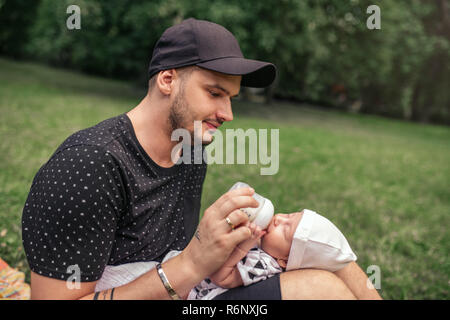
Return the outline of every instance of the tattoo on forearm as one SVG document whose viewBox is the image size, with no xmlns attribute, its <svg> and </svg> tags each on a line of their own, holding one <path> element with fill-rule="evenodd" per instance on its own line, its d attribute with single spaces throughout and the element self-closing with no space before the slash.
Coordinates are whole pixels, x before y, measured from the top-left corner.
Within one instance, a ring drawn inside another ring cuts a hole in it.
<svg viewBox="0 0 450 320">
<path fill-rule="evenodd" d="M 195 236 L 201 243 L 200 239 L 199 230 L 197 229 L 195 233 Z"/>
<path fill-rule="evenodd" d="M 109 290 L 110 291 L 108 288 L 108 290 L 96 292 L 93 298 L 93 300 L 98 300 L 99 294 L 102 293 L 103 295 L 103 300 L 106 300 L 108 295 Z M 115 288 L 112 288 L 110 294 L 110 300 L 113 300 L 113 296 Z"/>
</svg>

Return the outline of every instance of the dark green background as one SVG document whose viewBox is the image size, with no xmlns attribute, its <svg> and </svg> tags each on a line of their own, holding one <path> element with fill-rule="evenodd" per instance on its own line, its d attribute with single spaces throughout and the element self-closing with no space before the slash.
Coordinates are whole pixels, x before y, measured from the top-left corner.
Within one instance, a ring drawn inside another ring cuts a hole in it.
<svg viewBox="0 0 450 320">
<path fill-rule="evenodd" d="M 235 34 L 246 57 L 271 61 L 278 66 L 279 76 L 276 84 L 267 94 L 268 98 L 287 98 L 356 112 L 369 113 L 420 121 L 450 124 L 450 5 L 448 0 L 264 0 L 253 1 L 231 0 L 206 0 L 184 1 L 156 0 L 148 1 L 132 0 L 0 0 L 0 54 L 21 58 L 34 59 L 95 74 L 136 81 L 142 87 L 146 82 L 146 72 L 154 44 L 166 28 L 189 17 L 209 20 L 223 25 Z M 78 5 L 81 10 L 81 30 L 67 30 L 67 7 L 72 4 Z M 381 30 L 369 30 L 365 24 L 370 14 L 365 12 L 370 4 L 377 4 L 381 10 Z"/>
</svg>

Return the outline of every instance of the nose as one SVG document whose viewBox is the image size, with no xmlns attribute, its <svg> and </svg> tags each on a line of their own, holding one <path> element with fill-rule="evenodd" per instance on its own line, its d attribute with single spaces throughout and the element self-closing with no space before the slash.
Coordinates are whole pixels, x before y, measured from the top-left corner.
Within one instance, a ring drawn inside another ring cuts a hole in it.
<svg viewBox="0 0 450 320">
<path fill-rule="evenodd" d="M 216 115 L 216 117 L 222 121 L 220 122 L 231 121 L 233 120 L 233 114 L 232 110 L 231 101 L 227 101 L 218 111 Z"/>
<path fill-rule="evenodd" d="M 276 214 L 274 217 L 274 225 L 277 226 L 282 223 L 284 223 L 287 219 L 287 215 L 285 214 Z"/>
</svg>

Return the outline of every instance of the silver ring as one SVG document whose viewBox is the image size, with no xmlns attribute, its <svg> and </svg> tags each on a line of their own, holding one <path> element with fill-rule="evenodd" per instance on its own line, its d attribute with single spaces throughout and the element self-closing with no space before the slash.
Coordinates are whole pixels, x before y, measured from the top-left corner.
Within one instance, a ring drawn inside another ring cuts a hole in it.
<svg viewBox="0 0 450 320">
<path fill-rule="evenodd" d="M 227 223 L 231 228 L 231 230 L 234 230 L 234 225 L 229 218 L 230 217 L 226 217 L 225 219 Z"/>
</svg>

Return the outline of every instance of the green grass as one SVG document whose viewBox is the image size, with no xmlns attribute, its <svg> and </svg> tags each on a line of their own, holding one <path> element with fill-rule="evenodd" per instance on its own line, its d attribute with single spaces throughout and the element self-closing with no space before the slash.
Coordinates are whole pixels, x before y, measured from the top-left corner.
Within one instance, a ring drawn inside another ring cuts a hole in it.
<svg viewBox="0 0 450 320">
<path fill-rule="evenodd" d="M 381 268 L 381 295 L 387 299 L 449 299 L 450 265 L 449 257 L 450 241 L 448 232 L 450 207 L 450 127 L 415 124 L 372 116 L 327 111 L 309 106 L 275 102 L 270 106 L 238 102 L 234 106 L 234 121 L 224 125 L 222 131 L 229 128 L 256 128 L 279 129 L 280 139 L 279 143 L 280 159 L 278 174 L 270 176 L 260 176 L 261 165 L 210 165 L 205 182 L 202 203 L 202 211 L 208 207 L 237 180 L 248 182 L 261 194 L 273 200 L 277 212 L 292 212 L 302 208 L 312 209 L 331 219 L 344 233 L 358 257 L 358 263 L 364 270 L 372 264 Z M 63 140 L 75 131 L 95 124 L 105 119 L 127 111 L 136 105 L 145 93 L 124 82 L 103 79 L 29 63 L 17 63 L 0 58 L 0 256 L 11 265 L 26 273 L 29 281 L 29 272 L 21 242 L 20 227 L 22 210 L 33 178 L 39 168 L 49 157 Z"/>
</svg>

